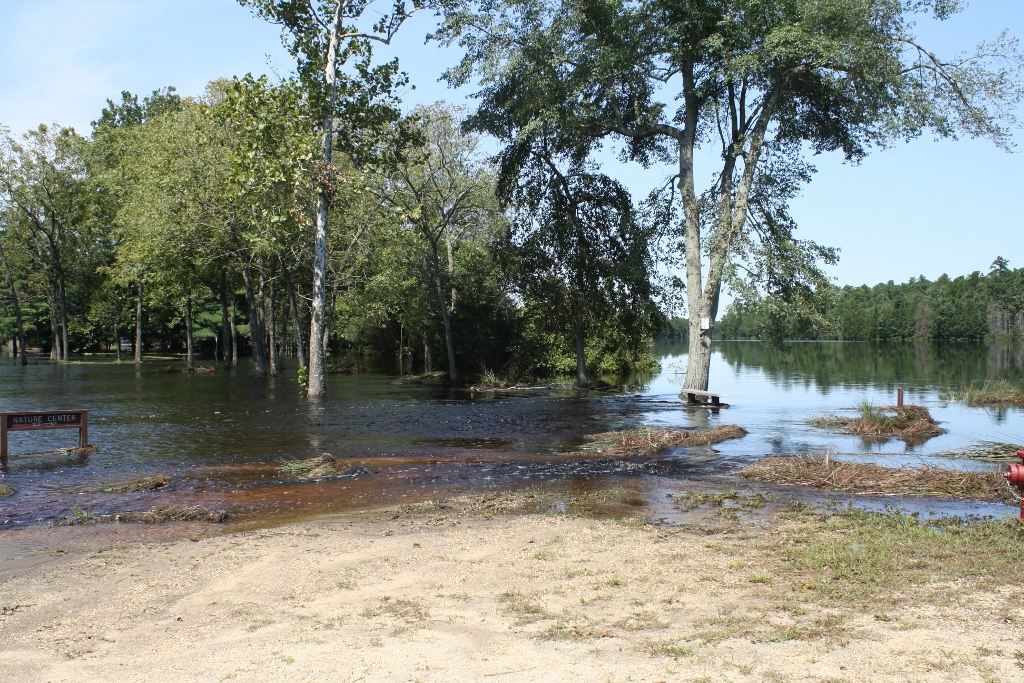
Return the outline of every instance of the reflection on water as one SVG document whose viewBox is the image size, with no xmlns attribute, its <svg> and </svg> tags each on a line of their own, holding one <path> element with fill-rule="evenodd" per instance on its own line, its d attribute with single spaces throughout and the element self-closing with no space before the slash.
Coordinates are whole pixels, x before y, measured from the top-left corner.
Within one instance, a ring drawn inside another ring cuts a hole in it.
<svg viewBox="0 0 1024 683">
<path fill-rule="evenodd" d="M 37 528 L 20 536 L 0 532 L 0 545 L 38 536 L 42 525 L 76 506 L 99 513 L 182 503 L 229 509 L 237 525 L 279 519 L 542 482 L 564 481 L 573 486 L 594 487 L 625 479 L 655 492 L 679 482 L 714 476 L 763 456 L 832 450 L 842 457 L 869 457 L 896 463 L 930 460 L 951 466 L 991 467 L 985 463 L 953 462 L 935 455 L 983 440 L 1024 442 L 1022 410 L 971 408 L 938 400 L 941 389 L 974 381 L 1022 377 L 1024 354 L 1019 346 L 834 343 L 797 343 L 782 351 L 751 342 L 716 343 L 711 373 L 713 390 L 725 392 L 732 407 L 721 411 L 685 408 L 678 400 L 686 362 L 686 348 L 675 343 L 655 346 L 663 367 L 655 377 L 630 378 L 619 393 L 476 394 L 396 381 L 385 373 L 331 377 L 329 398 L 312 403 L 303 396 L 293 376 L 257 379 L 244 372 L 190 375 L 157 372 L 167 364 L 141 366 L 106 364 L 0 366 L 0 410 L 89 409 L 91 440 L 100 450 L 81 456 L 37 453 L 75 445 L 74 430 L 11 434 L 12 456 L 3 471 L 3 482 L 18 492 L 0 503 L 3 529 Z M 704 427 L 736 422 L 749 430 L 749 437 L 709 447 L 677 449 L 649 461 L 630 463 L 569 459 L 559 454 L 577 448 L 586 434 L 642 424 L 676 427 Z M 851 408 L 865 397 L 879 405 L 891 403 L 897 387 L 906 388 L 909 401 L 926 405 L 951 432 L 918 446 L 831 434 L 808 426 L 807 418 Z M 276 469 L 284 460 L 308 458 L 324 452 L 350 460 L 360 475 L 315 482 L 291 481 Z M 171 475 L 172 485 L 162 490 L 127 494 L 86 493 L 100 485 L 153 474 Z"/>
</svg>

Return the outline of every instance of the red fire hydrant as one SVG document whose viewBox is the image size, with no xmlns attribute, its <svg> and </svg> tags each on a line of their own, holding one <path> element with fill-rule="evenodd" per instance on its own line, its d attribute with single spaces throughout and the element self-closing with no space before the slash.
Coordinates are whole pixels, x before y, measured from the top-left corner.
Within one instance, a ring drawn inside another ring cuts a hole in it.
<svg viewBox="0 0 1024 683">
<path fill-rule="evenodd" d="M 1022 460 L 1022 464 L 1013 464 L 1009 466 L 1007 471 L 1004 475 L 1010 485 L 1017 488 L 1021 499 L 1021 508 L 1020 519 L 1024 521 L 1024 450 L 1020 450 L 1015 454 Z"/>
</svg>

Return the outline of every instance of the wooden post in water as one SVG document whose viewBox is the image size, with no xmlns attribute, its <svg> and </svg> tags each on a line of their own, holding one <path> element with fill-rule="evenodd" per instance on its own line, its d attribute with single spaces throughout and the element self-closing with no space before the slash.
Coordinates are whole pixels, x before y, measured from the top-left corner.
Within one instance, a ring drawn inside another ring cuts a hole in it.
<svg viewBox="0 0 1024 683">
<path fill-rule="evenodd" d="M 904 388 L 897 388 L 897 408 L 902 408 L 904 405 Z"/>
</svg>

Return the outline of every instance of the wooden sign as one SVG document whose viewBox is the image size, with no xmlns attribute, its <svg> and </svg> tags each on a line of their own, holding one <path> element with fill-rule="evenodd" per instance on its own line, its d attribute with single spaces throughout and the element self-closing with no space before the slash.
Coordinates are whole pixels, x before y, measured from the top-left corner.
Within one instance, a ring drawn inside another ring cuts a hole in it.
<svg viewBox="0 0 1024 683">
<path fill-rule="evenodd" d="M 55 429 L 79 429 L 79 449 L 88 446 L 88 424 L 87 411 L 81 410 L 69 410 L 67 411 L 50 411 L 7 413 L 0 413 L 0 459 L 6 459 L 8 455 L 8 431 L 21 431 Z"/>
</svg>

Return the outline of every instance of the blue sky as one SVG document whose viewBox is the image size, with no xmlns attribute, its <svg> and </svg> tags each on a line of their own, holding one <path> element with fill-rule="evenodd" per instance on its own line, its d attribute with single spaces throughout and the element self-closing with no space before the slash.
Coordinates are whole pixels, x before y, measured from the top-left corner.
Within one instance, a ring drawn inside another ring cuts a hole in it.
<svg viewBox="0 0 1024 683">
<path fill-rule="evenodd" d="M 0 0 L 0 123 L 19 133 L 42 122 L 58 122 L 86 132 L 108 98 L 117 99 L 121 89 L 146 94 L 158 87 L 173 85 L 184 95 L 198 94 L 213 77 L 288 71 L 293 63 L 281 45 L 278 28 L 260 21 L 232 0 Z M 830 271 L 840 284 L 874 283 L 923 275 L 932 279 L 945 272 L 953 276 L 987 268 L 997 254 L 1008 258 L 1015 267 L 1024 266 L 1024 231 L 1017 200 L 1024 192 L 1024 130 L 1016 134 L 1021 151 L 1010 155 L 983 141 L 935 141 L 928 137 L 875 154 L 858 166 L 845 165 L 839 157 L 827 155 L 812 159 L 819 172 L 793 207 L 802 237 L 841 248 L 841 263 Z M 973 0 L 964 14 L 940 26 L 922 18 L 919 35 L 944 56 L 994 37 L 1003 29 L 1024 38 L 1024 3 L 1019 0 Z M 423 44 L 434 18 L 422 14 L 405 26 L 392 53 L 398 56 L 416 88 L 403 94 L 407 106 L 443 99 L 462 103 L 473 88 L 454 92 L 436 81 L 445 68 L 457 62 L 458 52 Z M 663 173 L 615 164 L 610 170 L 642 197 Z"/>
</svg>

